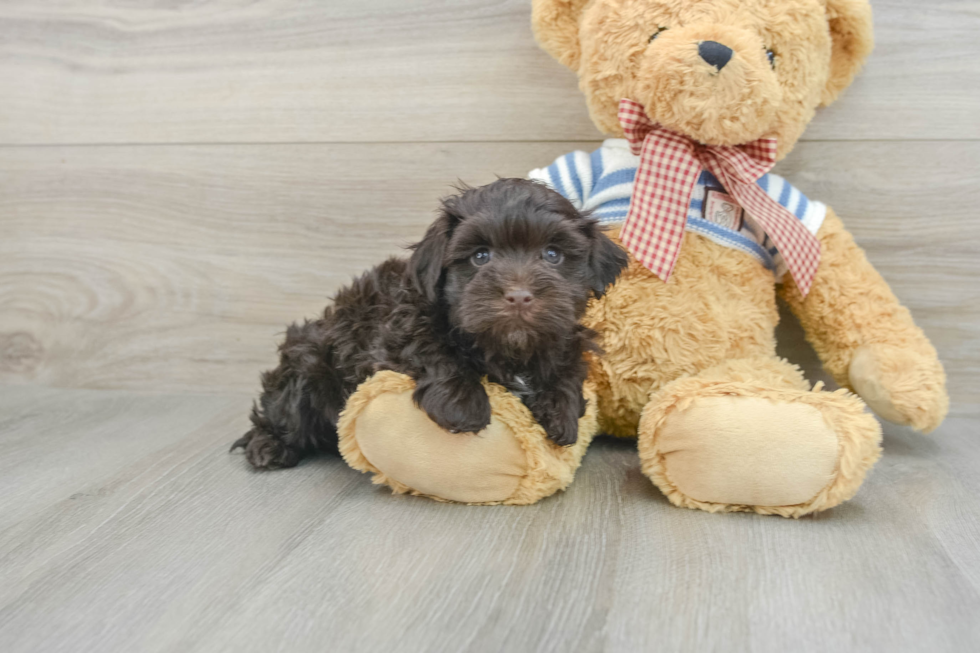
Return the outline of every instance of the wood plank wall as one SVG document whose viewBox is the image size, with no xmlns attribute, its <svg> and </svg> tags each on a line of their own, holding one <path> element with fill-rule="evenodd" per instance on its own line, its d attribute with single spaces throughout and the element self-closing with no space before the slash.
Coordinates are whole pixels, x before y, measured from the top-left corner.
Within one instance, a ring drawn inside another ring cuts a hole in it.
<svg viewBox="0 0 980 653">
<path fill-rule="evenodd" d="M 105 0 L 7 0 L 0 4 L 0 383 L 183 392 L 252 392 L 260 369 L 273 363 L 276 338 L 288 321 L 317 313 L 331 293 L 350 276 L 419 237 L 437 201 L 457 178 L 478 185 L 501 175 L 520 176 L 572 149 L 593 149 L 601 137 L 589 120 L 574 77 L 537 48 L 530 33 L 528 0 L 364 0 L 353 2 L 310 0 L 109 2 Z M 980 85 L 980 11 L 968 0 L 876 0 L 877 49 L 861 78 L 838 103 L 820 114 L 792 155 L 777 168 L 810 196 L 833 205 L 940 350 L 950 375 L 955 413 L 976 412 L 980 397 Z M 791 330 L 784 348 L 805 352 L 799 333 Z"/>
</svg>

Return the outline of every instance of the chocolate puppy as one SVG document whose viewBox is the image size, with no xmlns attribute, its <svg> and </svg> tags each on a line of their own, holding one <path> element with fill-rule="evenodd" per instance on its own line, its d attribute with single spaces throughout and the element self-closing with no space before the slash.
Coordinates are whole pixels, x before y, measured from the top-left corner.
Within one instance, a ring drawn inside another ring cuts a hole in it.
<svg viewBox="0 0 980 653">
<path fill-rule="evenodd" d="M 591 332 L 579 324 L 590 296 L 600 296 L 627 264 L 627 254 L 604 235 L 595 221 L 580 213 L 565 198 L 541 184 L 519 179 L 502 179 L 481 188 L 469 189 L 443 200 L 441 213 L 408 259 L 391 258 L 341 290 L 320 319 L 288 327 L 278 367 L 262 375 L 263 394 L 251 413 L 252 429 L 231 447 L 243 447 L 250 463 L 259 470 L 295 466 L 304 455 L 320 450 L 337 451 L 336 423 L 346 401 L 360 383 L 379 370 L 395 370 L 415 379 L 414 401 L 437 425 L 454 432 L 476 433 L 490 424 L 491 408 L 480 378 L 485 376 L 519 396 L 554 443 L 571 446 L 577 439 L 578 420 L 586 410 L 581 388 L 587 372 L 583 352 L 595 348 Z"/>
</svg>

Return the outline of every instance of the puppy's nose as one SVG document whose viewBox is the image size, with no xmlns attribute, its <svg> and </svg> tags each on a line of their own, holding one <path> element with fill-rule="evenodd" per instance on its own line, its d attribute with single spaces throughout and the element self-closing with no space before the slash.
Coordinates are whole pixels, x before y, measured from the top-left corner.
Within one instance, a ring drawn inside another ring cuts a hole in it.
<svg viewBox="0 0 980 653">
<path fill-rule="evenodd" d="M 519 309 L 529 307 L 533 301 L 534 298 L 531 292 L 522 288 L 510 289 L 505 293 L 504 297 L 507 303 L 510 308 Z"/>
<path fill-rule="evenodd" d="M 719 71 L 725 67 L 732 57 L 733 53 L 732 49 L 720 43 L 713 41 L 701 41 L 698 46 L 699 56 L 709 64 L 716 67 Z"/>
</svg>

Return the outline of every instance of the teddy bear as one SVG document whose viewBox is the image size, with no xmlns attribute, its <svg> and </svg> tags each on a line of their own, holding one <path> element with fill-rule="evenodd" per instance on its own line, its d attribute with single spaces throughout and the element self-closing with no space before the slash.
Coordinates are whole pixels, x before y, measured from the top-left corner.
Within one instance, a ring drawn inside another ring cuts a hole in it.
<svg viewBox="0 0 980 653">
<path fill-rule="evenodd" d="M 518 399 L 487 383 L 494 415 L 490 428 L 478 435 L 445 434 L 411 403 L 412 380 L 387 371 L 367 381 L 351 398 L 340 424 L 341 451 L 349 464 L 398 491 L 465 503 L 530 504 L 568 485 L 596 433 L 636 438 L 642 470 L 674 505 L 713 512 L 742 511 L 797 517 L 830 508 L 852 497 L 880 455 L 881 427 L 869 408 L 886 420 L 928 433 L 940 424 L 948 409 L 944 370 L 933 347 L 832 210 L 769 170 L 790 152 L 819 107 L 833 102 L 853 80 L 873 46 L 871 7 L 866 0 L 532 0 L 532 28 L 541 47 L 577 74 L 593 123 L 609 137 L 595 153 L 573 152 L 531 173 L 601 221 L 630 255 L 630 264 L 613 286 L 590 304 L 584 323 L 598 333 L 603 353 L 590 355 L 589 401 L 575 447 L 553 446 Z M 777 295 L 788 304 L 839 391 L 810 385 L 796 366 L 776 356 Z"/>
</svg>

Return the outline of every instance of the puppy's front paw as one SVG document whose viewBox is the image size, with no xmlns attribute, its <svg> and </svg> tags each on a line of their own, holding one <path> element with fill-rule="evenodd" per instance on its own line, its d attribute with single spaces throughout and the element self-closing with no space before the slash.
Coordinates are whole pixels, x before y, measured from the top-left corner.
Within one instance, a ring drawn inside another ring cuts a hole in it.
<svg viewBox="0 0 980 653">
<path fill-rule="evenodd" d="M 560 446 L 569 446 L 573 445 L 577 442 L 579 425 L 578 418 L 572 410 L 565 410 L 558 414 L 546 417 L 539 421 L 551 441 Z"/>
<path fill-rule="evenodd" d="M 478 382 L 474 384 L 458 384 L 430 382 L 420 379 L 413 397 L 416 404 L 437 424 L 443 429 L 453 432 L 475 433 L 483 430 L 490 424 L 491 410 L 489 399 L 484 388 Z"/>
</svg>

